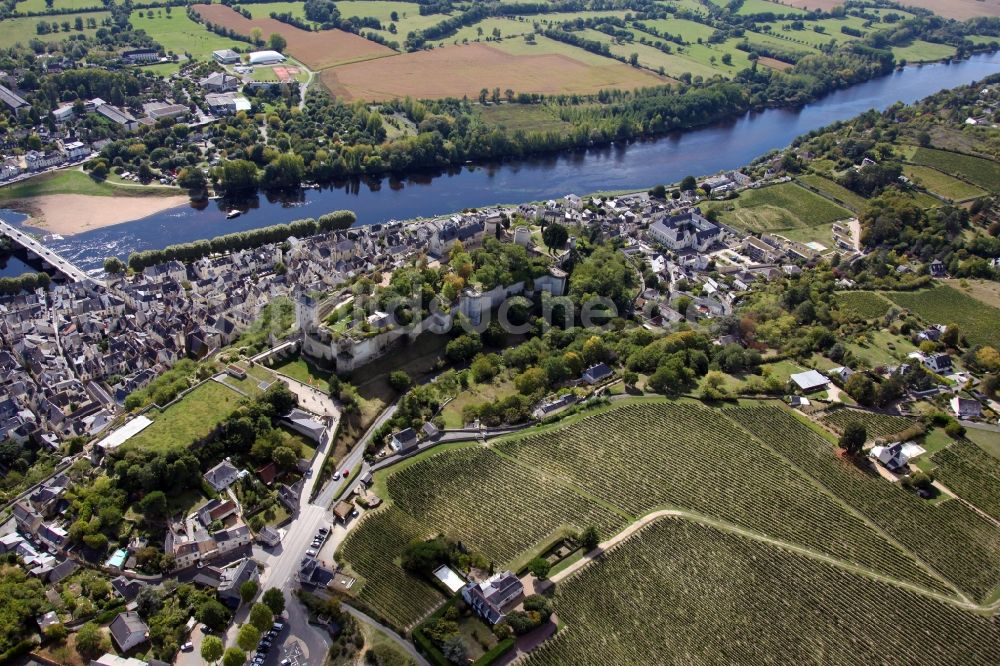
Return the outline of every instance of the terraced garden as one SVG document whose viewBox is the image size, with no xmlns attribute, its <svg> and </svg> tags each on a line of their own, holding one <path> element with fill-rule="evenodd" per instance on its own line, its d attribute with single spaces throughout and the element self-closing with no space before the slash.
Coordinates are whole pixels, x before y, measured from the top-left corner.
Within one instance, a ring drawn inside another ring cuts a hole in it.
<svg viewBox="0 0 1000 666">
<path fill-rule="evenodd" d="M 905 664 L 928 663 L 952 666 L 985 666 L 1000 661 L 1000 624 L 995 617 L 984 617 L 930 597 L 874 580 L 761 541 L 680 519 L 659 519 L 559 586 L 553 605 L 566 628 L 531 654 L 525 662 L 528 666 L 670 664 Z"/>
<path fill-rule="evenodd" d="M 912 311 L 928 323 L 955 324 L 959 326 L 961 332 L 972 345 L 979 344 L 1000 347 L 1000 309 L 993 308 L 945 284 L 929 289 L 913 292 L 893 292 L 886 295 L 899 306 Z"/>
<path fill-rule="evenodd" d="M 727 409 L 724 413 L 752 434 L 766 441 L 769 445 L 835 495 L 855 508 L 871 522 L 941 574 L 967 595 L 977 600 L 988 598 L 1000 583 L 1000 530 L 960 502 L 954 501 L 932 504 L 886 481 L 873 472 L 869 474 L 835 455 L 833 444 L 783 409 L 772 406 Z"/>
<path fill-rule="evenodd" d="M 933 455 L 932 462 L 937 466 L 935 475 L 945 486 L 993 517 L 1000 520 L 1000 461 L 986 452 L 975 444 L 967 440 L 959 440 Z"/>
<path fill-rule="evenodd" d="M 898 434 L 914 426 L 916 422 L 914 420 L 899 416 L 879 414 L 865 411 L 846 408 L 829 410 L 821 419 L 824 423 L 839 432 L 843 432 L 847 424 L 853 422 L 860 422 L 865 426 L 869 440 L 881 437 L 890 437 Z"/>
</svg>

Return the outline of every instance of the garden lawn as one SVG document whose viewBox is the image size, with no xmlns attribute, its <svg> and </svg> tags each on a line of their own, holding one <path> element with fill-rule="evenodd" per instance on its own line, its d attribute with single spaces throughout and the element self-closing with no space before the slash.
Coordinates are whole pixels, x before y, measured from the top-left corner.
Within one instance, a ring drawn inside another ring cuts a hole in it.
<svg viewBox="0 0 1000 666">
<path fill-rule="evenodd" d="M 863 197 L 831 180 L 822 176 L 811 174 L 806 174 L 796 179 L 809 188 L 814 188 L 821 194 L 839 204 L 856 212 L 863 210 L 867 204 L 867 200 Z"/>
<path fill-rule="evenodd" d="M 956 324 L 971 344 L 982 344 L 1000 348 L 1000 309 L 993 308 L 947 285 L 942 285 L 933 288 L 914 292 L 891 292 L 886 295 L 901 307 L 912 311 L 928 323 L 946 324 Z"/>
<path fill-rule="evenodd" d="M 876 292 L 856 291 L 849 291 L 836 293 L 836 303 L 839 308 L 855 318 L 869 320 L 879 318 L 887 312 L 890 306 L 889 302 Z"/>
<path fill-rule="evenodd" d="M 321 370 L 310 364 L 301 356 L 297 356 L 272 367 L 274 371 L 284 374 L 303 383 L 319 389 L 325 393 L 329 393 L 329 381 L 331 373 Z"/>
<path fill-rule="evenodd" d="M 154 423 L 122 445 L 127 449 L 160 452 L 186 447 L 211 435 L 215 428 L 238 407 L 243 397 L 235 391 L 213 380 L 208 380 L 162 412 L 152 411 L 146 414 Z"/>
</svg>

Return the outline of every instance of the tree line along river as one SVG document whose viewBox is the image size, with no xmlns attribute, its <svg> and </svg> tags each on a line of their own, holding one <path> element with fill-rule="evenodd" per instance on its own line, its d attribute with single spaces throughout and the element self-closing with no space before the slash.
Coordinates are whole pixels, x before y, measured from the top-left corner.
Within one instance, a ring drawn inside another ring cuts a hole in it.
<svg viewBox="0 0 1000 666">
<path fill-rule="evenodd" d="M 52 248 L 87 270 L 99 268 L 105 257 L 115 255 L 125 259 L 132 251 L 157 248 L 308 217 L 316 217 L 333 210 L 348 209 L 356 211 L 360 225 L 438 215 L 470 208 L 557 198 L 571 192 L 581 195 L 598 191 L 639 190 L 656 184 L 676 182 L 688 175 L 705 175 L 736 168 L 769 151 L 787 146 L 797 136 L 872 109 L 882 110 L 897 102 L 911 103 L 944 89 L 966 84 L 1000 72 L 1000 53 L 976 55 L 966 60 L 915 66 L 833 93 L 800 109 L 772 109 L 749 113 L 728 122 L 648 140 L 589 149 L 558 155 L 492 164 L 476 164 L 445 171 L 375 179 L 354 179 L 330 188 L 305 190 L 296 198 L 269 198 L 264 194 L 239 202 L 216 200 L 174 208 L 141 219 L 48 242 Z M 25 216 L 0 210 L 11 224 L 23 224 Z M 226 213 L 235 206 L 245 211 L 239 218 L 227 220 Z"/>
</svg>

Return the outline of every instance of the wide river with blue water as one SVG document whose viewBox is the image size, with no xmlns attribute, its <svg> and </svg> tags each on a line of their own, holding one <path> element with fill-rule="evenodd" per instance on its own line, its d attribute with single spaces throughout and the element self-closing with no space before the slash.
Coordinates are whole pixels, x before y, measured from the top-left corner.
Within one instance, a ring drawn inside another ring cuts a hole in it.
<svg viewBox="0 0 1000 666">
<path fill-rule="evenodd" d="M 745 115 L 729 122 L 647 140 L 511 162 L 470 165 L 444 172 L 415 174 L 399 178 L 359 179 L 334 188 L 304 191 L 296 201 L 260 198 L 238 204 L 246 213 L 229 221 L 225 214 L 233 204 L 214 200 L 196 206 L 183 206 L 129 222 L 49 242 L 52 247 L 85 269 L 97 268 L 110 254 L 125 258 L 130 253 L 318 215 L 337 209 L 354 209 L 361 224 L 426 217 L 483 206 L 544 200 L 574 193 L 648 188 L 654 184 L 676 182 L 688 174 L 703 175 L 738 167 L 771 150 L 787 146 L 796 136 L 874 108 L 882 110 L 897 102 L 911 103 L 946 88 L 967 84 L 1000 71 L 1000 54 L 983 54 L 963 61 L 916 66 L 834 93 L 798 110 L 771 109 Z M 3 215 L 15 223 L 23 215 Z"/>
</svg>

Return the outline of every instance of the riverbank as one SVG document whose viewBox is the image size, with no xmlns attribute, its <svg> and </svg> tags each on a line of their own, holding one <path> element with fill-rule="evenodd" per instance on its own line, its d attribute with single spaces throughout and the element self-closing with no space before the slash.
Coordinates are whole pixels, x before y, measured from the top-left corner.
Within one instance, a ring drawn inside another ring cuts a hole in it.
<svg viewBox="0 0 1000 666">
<path fill-rule="evenodd" d="M 68 236 L 116 225 L 156 214 L 186 204 L 189 200 L 186 195 L 122 196 L 101 196 L 81 194 L 49 194 L 30 198 L 10 200 L 3 203 L 4 207 L 27 214 L 29 218 L 23 225 L 50 233 Z"/>
</svg>

